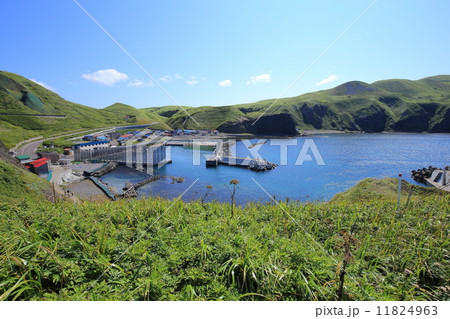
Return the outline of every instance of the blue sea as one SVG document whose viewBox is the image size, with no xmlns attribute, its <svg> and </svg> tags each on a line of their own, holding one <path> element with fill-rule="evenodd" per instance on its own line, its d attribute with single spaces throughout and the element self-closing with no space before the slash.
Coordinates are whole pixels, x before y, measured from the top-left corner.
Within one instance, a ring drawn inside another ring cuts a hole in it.
<svg viewBox="0 0 450 319">
<path fill-rule="evenodd" d="M 173 162 L 159 169 L 154 169 L 154 174 L 181 177 L 185 179 L 182 183 L 174 183 L 168 177 L 146 185 L 139 189 L 139 197 L 159 196 L 173 199 L 184 193 L 182 197 L 184 201 L 196 200 L 205 195 L 208 184 L 214 188 L 206 200 L 230 201 L 229 181 L 236 178 L 239 182 L 236 194 L 236 203 L 243 204 L 253 201 L 266 202 L 270 201 L 269 195 L 279 200 L 285 200 L 305 202 L 324 201 L 331 199 L 334 195 L 351 187 L 364 178 L 396 177 L 401 173 L 408 182 L 415 183 L 410 176 L 411 170 L 429 166 L 443 167 L 450 164 L 450 134 L 417 134 L 384 133 L 380 134 L 334 134 L 286 139 L 269 140 L 252 148 L 253 155 L 241 140 L 235 144 L 235 155 L 242 157 L 256 155 L 278 165 L 273 171 L 255 172 L 244 168 L 219 165 L 213 168 L 206 168 L 205 159 L 212 151 L 204 150 L 200 151 L 200 165 L 194 165 L 194 155 L 192 149 L 181 147 L 171 147 L 170 151 Z M 147 178 L 147 174 L 122 165 L 114 171 L 102 177 L 102 180 L 121 191 L 126 181 L 134 183 Z M 298 159 L 306 140 L 306 145 L 315 145 L 318 149 L 306 148 L 306 156 L 311 158 L 299 165 Z M 255 139 L 248 141 L 252 144 L 263 141 Z M 319 164 L 317 150 L 323 162 Z M 282 156 L 285 150 L 287 156 Z"/>
</svg>

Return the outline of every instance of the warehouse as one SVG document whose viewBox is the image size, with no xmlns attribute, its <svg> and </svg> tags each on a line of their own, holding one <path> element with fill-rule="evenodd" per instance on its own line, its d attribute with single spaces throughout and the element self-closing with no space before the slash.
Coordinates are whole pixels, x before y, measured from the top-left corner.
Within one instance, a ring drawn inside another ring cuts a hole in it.
<svg viewBox="0 0 450 319">
<path fill-rule="evenodd" d="M 49 164 L 50 160 L 47 158 L 43 158 L 27 163 L 26 166 L 30 171 L 38 175 L 48 175 L 49 173 Z"/>
<path fill-rule="evenodd" d="M 76 150 L 78 150 L 85 151 L 99 149 L 106 149 L 110 147 L 110 145 L 109 141 L 96 141 L 98 142 L 93 142 L 77 144 L 72 147 Z"/>
</svg>

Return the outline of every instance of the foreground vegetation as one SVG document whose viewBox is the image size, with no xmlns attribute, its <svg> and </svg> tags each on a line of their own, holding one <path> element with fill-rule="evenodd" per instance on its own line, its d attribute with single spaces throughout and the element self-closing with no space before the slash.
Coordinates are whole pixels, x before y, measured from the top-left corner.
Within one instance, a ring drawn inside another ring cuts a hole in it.
<svg viewBox="0 0 450 319">
<path fill-rule="evenodd" d="M 431 192 L 414 196 L 408 207 L 397 214 L 395 200 L 377 195 L 364 201 L 350 201 L 348 196 L 328 203 L 306 204 L 253 204 L 232 209 L 229 204 L 173 201 L 163 199 L 125 200 L 116 202 L 75 204 L 62 200 L 52 203 L 42 198 L 29 200 L 24 195 L 10 201 L 2 197 L 0 203 L 0 300 L 339 300 L 446 300 L 449 292 L 448 227 L 449 195 Z M 338 288 L 342 284 L 343 288 L 341 295 Z M 342 278 L 343 266 L 346 270 Z"/>
</svg>

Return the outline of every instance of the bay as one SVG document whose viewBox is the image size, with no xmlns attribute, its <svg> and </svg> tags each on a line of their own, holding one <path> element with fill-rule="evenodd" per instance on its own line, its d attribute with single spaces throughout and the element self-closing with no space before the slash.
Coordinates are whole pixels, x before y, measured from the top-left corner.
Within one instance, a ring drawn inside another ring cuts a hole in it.
<svg viewBox="0 0 450 319">
<path fill-rule="evenodd" d="M 186 192 L 181 198 L 185 201 L 197 200 L 205 195 L 208 185 L 213 186 L 212 191 L 206 200 L 230 201 L 229 183 L 233 178 L 239 181 L 239 188 L 236 193 L 236 203 L 243 204 L 250 202 L 270 202 L 269 194 L 279 200 L 285 200 L 305 202 L 324 201 L 331 199 L 334 195 L 351 187 L 364 178 L 397 177 L 399 173 L 403 174 L 403 178 L 409 182 L 416 184 L 410 177 L 411 170 L 429 166 L 443 167 L 450 164 L 450 134 L 419 134 L 382 133 L 378 134 L 322 134 L 309 137 L 300 137 L 288 139 L 267 140 L 264 144 L 256 145 L 252 150 L 259 153 L 260 157 L 279 165 L 274 170 L 263 172 L 255 172 L 244 168 L 219 165 L 214 168 L 206 168 L 204 157 L 210 155 L 212 151 L 200 150 L 200 165 L 194 165 L 194 155 L 192 149 L 181 147 L 171 147 L 171 157 L 174 162 L 154 171 L 155 174 L 185 178 L 182 183 L 173 183 L 171 178 L 164 178 L 146 185 L 139 189 L 139 197 L 156 196 L 168 198 L 175 198 Z M 147 174 L 125 166 L 121 167 L 102 177 L 102 180 L 120 191 L 126 182 L 134 183 L 147 178 Z M 311 150 L 307 151 L 312 161 L 304 161 L 302 165 L 295 165 L 304 144 L 307 139 L 316 145 L 325 165 L 319 165 Z M 237 141 L 235 148 L 236 156 L 246 157 L 252 155 L 242 141 Z M 282 147 L 276 144 L 297 144 L 285 146 L 287 150 L 286 165 L 282 165 Z M 248 141 L 253 144 L 263 141 L 258 139 Z"/>
</svg>

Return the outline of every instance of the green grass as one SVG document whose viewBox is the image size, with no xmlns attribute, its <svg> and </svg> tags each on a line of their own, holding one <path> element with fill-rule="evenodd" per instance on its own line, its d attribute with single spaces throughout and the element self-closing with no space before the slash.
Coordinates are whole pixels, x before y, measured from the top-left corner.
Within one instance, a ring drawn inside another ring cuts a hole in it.
<svg viewBox="0 0 450 319">
<path fill-rule="evenodd" d="M 399 131 L 421 131 L 448 132 L 450 120 L 450 76 L 443 75 L 422 79 L 417 81 L 403 80 L 388 80 L 375 82 L 371 84 L 355 81 L 345 83 L 334 88 L 278 100 L 266 100 L 253 103 L 218 107 L 207 107 L 185 108 L 188 112 L 200 125 L 196 124 L 187 114 L 175 106 L 170 106 L 144 109 L 148 112 L 154 113 L 167 118 L 166 123 L 173 127 L 183 126 L 190 129 L 201 128 L 215 129 L 225 122 L 235 122 L 240 118 L 256 119 L 267 110 L 266 115 L 285 113 L 291 114 L 298 128 L 303 130 L 312 129 L 339 130 L 362 130 L 371 132 L 384 130 Z M 424 118 L 425 126 L 416 125 L 417 117 Z"/>
<path fill-rule="evenodd" d="M 85 128 L 94 128 L 119 125 L 156 123 L 151 128 L 158 129 L 215 129 L 226 123 L 233 123 L 239 120 L 258 118 L 261 114 L 270 115 L 281 113 L 291 113 L 298 130 L 310 130 L 314 129 L 377 132 L 381 131 L 434 132 L 450 132 L 450 76 L 446 75 L 430 77 L 415 81 L 398 79 L 378 81 L 371 84 L 357 81 L 348 82 L 331 89 L 304 94 L 299 96 L 274 100 L 266 100 L 253 103 L 216 107 L 205 106 L 199 107 L 189 107 L 169 106 L 138 109 L 122 103 L 116 103 L 106 108 L 99 110 L 67 101 L 56 94 L 25 78 L 9 72 L 0 71 L 0 112 L 16 113 L 20 114 L 27 113 L 58 114 L 68 115 L 66 119 L 48 119 L 15 115 L 11 116 L 0 115 L 0 130 L 4 127 L 13 128 L 15 132 L 9 135 L 1 134 L 0 140 L 10 147 L 22 140 L 24 134 L 28 137 L 51 134 Z M 186 110 L 190 117 L 182 109 Z"/>
<path fill-rule="evenodd" d="M 351 202 L 365 200 L 373 200 L 382 199 L 380 200 L 388 199 L 393 200 L 397 199 L 398 193 L 398 178 L 390 178 L 378 179 L 368 178 L 361 181 L 355 186 L 341 193 L 336 194 L 332 199 L 331 202 Z M 438 190 L 434 188 L 415 185 L 410 184 L 402 179 L 401 198 L 404 200 L 409 194 L 412 189 L 411 198 L 413 200 L 419 200 L 424 197 L 440 194 L 445 195 L 445 191 Z"/>
<path fill-rule="evenodd" d="M 17 204 L 23 201 L 34 200 L 42 200 L 51 194 L 51 188 L 49 183 L 36 175 L 22 170 L 13 165 L 6 162 L 0 159 L 0 202 L 8 202 Z"/>
<path fill-rule="evenodd" d="M 125 104 L 119 103 L 114 104 L 103 109 L 103 110 L 113 114 L 119 114 L 123 116 L 123 117 L 128 116 L 131 120 L 130 124 L 145 124 L 156 123 L 151 127 L 161 129 L 172 129 L 165 123 L 165 119 L 157 114 L 148 113 L 143 109 L 137 109 L 131 106 Z"/>
<path fill-rule="evenodd" d="M 18 114 L 52 114 L 67 115 L 65 119 L 46 118 L 15 115 L 0 115 L 0 127 L 12 127 L 16 134 L 10 135 L 0 134 L 0 140 L 10 147 L 18 143 L 23 139 L 23 135 L 30 136 L 49 135 L 73 130 L 94 128 L 128 124 L 121 114 L 108 112 L 73 103 L 65 100 L 55 93 L 19 75 L 4 71 L 0 71 L 0 112 Z"/>
<path fill-rule="evenodd" d="M 54 204 L 41 200 L 2 201 L 0 205 L 0 300 L 336 300 L 339 274 L 344 256 L 345 238 L 352 237 L 350 248 L 351 256 L 345 279 L 343 300 L 444 300 L 449 297 L 445 289 L 449 285 L 448 234 L 449 196 L 431 192 L 425 196 L 415 197 L 408 208 L 403 207 L 400 215 L 396 213 L 396 201 L 387 196 L 357 201 L 334 201 L 330 203 L 265 205 L 255 204 L 235 208 L 232 218 L 230 204 L 172 201 L 158 198 L 141 200 L 126 200 L 101 204 L 84 202 L 79 204 L 62 201 Z M 299 223 L 293 222 L 290 215 Z"/>
</svg>

